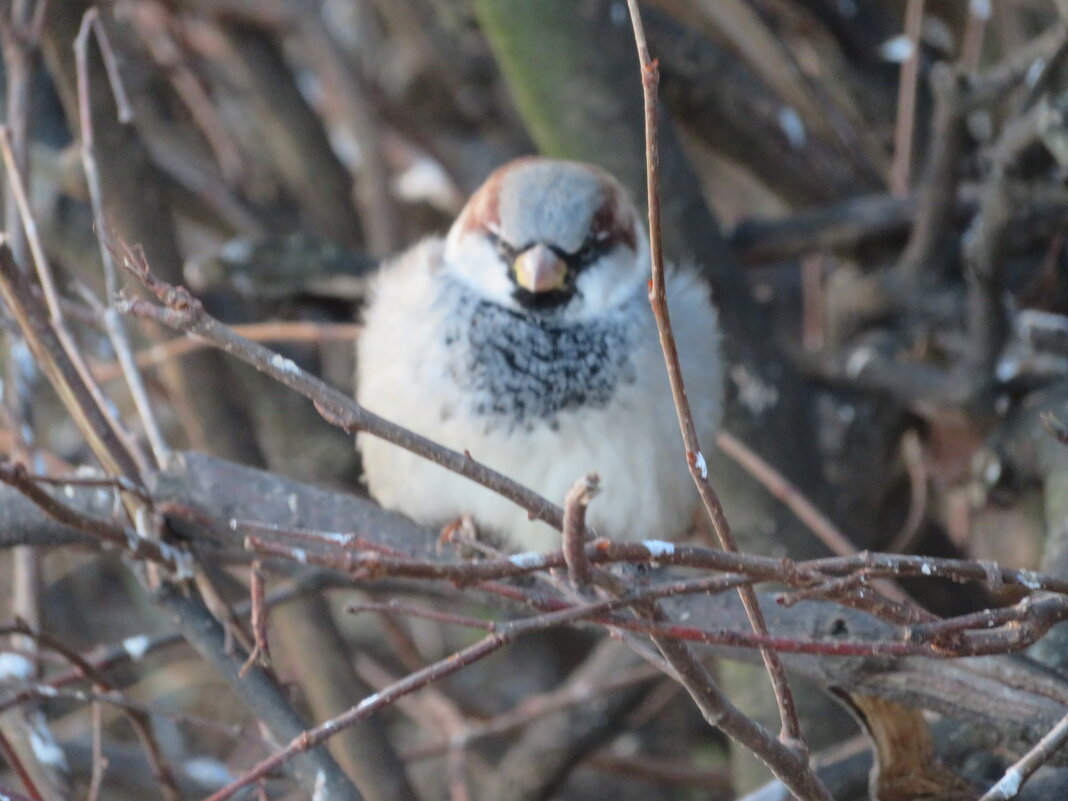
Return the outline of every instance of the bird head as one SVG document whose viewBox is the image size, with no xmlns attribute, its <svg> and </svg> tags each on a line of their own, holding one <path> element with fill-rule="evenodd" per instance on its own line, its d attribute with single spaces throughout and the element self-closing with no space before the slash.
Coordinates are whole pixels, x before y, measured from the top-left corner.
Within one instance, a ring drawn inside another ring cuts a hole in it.
<svg viewBox="0 0 1068 801">
<path fill-rule="evenodd" d="M 650 267 L 644 228 L 632 201 L 617 180 L 603 170 L 588 164 L 537 158 L 516 159 L 496 170 L 472 196 L 447 235 L 444 266 L 488 300 L 518 310 L 559 314 L 572 319 L 583 319 L 627 301 L 648 278 Z"/>
</svg>

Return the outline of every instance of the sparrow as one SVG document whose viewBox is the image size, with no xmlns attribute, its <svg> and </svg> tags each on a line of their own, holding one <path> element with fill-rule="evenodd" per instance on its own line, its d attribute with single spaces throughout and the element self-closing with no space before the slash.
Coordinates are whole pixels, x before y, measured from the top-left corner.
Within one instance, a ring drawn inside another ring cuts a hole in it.
<svg viewBox="0 0 1068 801">
<path fill-rule="evenodd" d="M 651 269 L 646 232 L 633 201 L 615 177 L 590 164 L 526 157 L 499 167 L 471 197 L 444 239 L 429 238 L 383 267 L 374 280 L 357 347 L 357 400 L 368 409 L 484 463 L 560 504 L 577 479 L 595 471 L 602 490 L 587 509 L 587 523 L 598 535 L 620 540 L 675 539 L 688 531 L 698 499 L 688 468 L 655 323 L 647 295 Z M 399 510 L 422 523 L 442 525 L 470 515 L 480 531 L 490 530 L 518 549 L 543 552 L 560 548 L 560 534 L 496 493 L 388 442 L 360 433 L 357 439 L 369 492 L 384 507 Z M 667 297 L 684 378 L 701 442 L 711 445 L 722 415 L 723 373 L 716 313 L 709 287 L 692 266 L 673 265 L 667 273 Z"/>
</svg>

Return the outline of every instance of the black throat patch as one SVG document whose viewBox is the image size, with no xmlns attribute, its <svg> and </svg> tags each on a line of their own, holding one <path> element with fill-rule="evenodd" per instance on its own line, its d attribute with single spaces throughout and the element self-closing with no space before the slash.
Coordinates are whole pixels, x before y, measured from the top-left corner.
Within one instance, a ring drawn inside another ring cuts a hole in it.
<svg viewBox="0 0 1068 801">
<path fill-rule="evenodd" d="M 585 407 L 602 408 L 608 405 L 619 386 L 635 382 L 635 370 L 630 356 L 637 330 L 640 296 L 593 322 L 568 322 L 556 313 L 531 310 L 515 311 L 484 300 L 457 282 L 449 281 L 442 289 L 453 312 L 445 327 L 445 341 L 453 355 L 447 368 L 454 379 L 471 392 L 469 412 L 486 420 L 487 431 L 500 427 L 532 429 L 538 421 L 554 426 L 559 412 Z"/>
</svg>

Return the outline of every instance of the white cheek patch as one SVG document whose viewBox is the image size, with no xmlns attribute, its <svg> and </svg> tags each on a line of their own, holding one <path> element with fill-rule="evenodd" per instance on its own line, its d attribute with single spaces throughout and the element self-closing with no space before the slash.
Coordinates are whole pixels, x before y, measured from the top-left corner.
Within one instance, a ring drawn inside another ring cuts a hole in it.
<svg viewBox="0 0 1068 801">
<path fill-rule="evenodd" d="M 445 269 L 451 274 L 459 277 L 469 286 L 483 296 L 501 305 L 511 307 L 515 306 L 512 296 L 514 286 L 509 276 L 511 266 L 504 263 L 494 247 L 484 236 L 476 233 L 461 233 L 451 232 L 447 241 L 444 257 Z"/>
<path fill-rule="evenodd" d="M 648 261 L 640 247 L 637 255 L 625 246 L 619 246 L 586 268 L 579 276 L 576 283 L 580 303 L 579 315 L 584 318 L 594 316 L 628 301 L 634 296 L 635 289 L 647 279 L 649 270 Z"/>
</svg>

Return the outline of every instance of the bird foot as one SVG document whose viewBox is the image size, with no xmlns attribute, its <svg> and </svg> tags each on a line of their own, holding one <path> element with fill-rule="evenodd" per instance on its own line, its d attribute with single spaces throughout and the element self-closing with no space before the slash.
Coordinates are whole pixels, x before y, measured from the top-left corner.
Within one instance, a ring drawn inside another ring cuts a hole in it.
<svg viewBox="0 0 1068 801">
<path fill-rule="evenodd" d="M 478 528 L 473 516 L 469 514 L 465 514 L 457 519 L 443 526 L 440 532 L 438 542 L 439 546 L 449 544 L 460 545 L 465 544 L 472 545 L 478 543 Z"/>
</svg>

